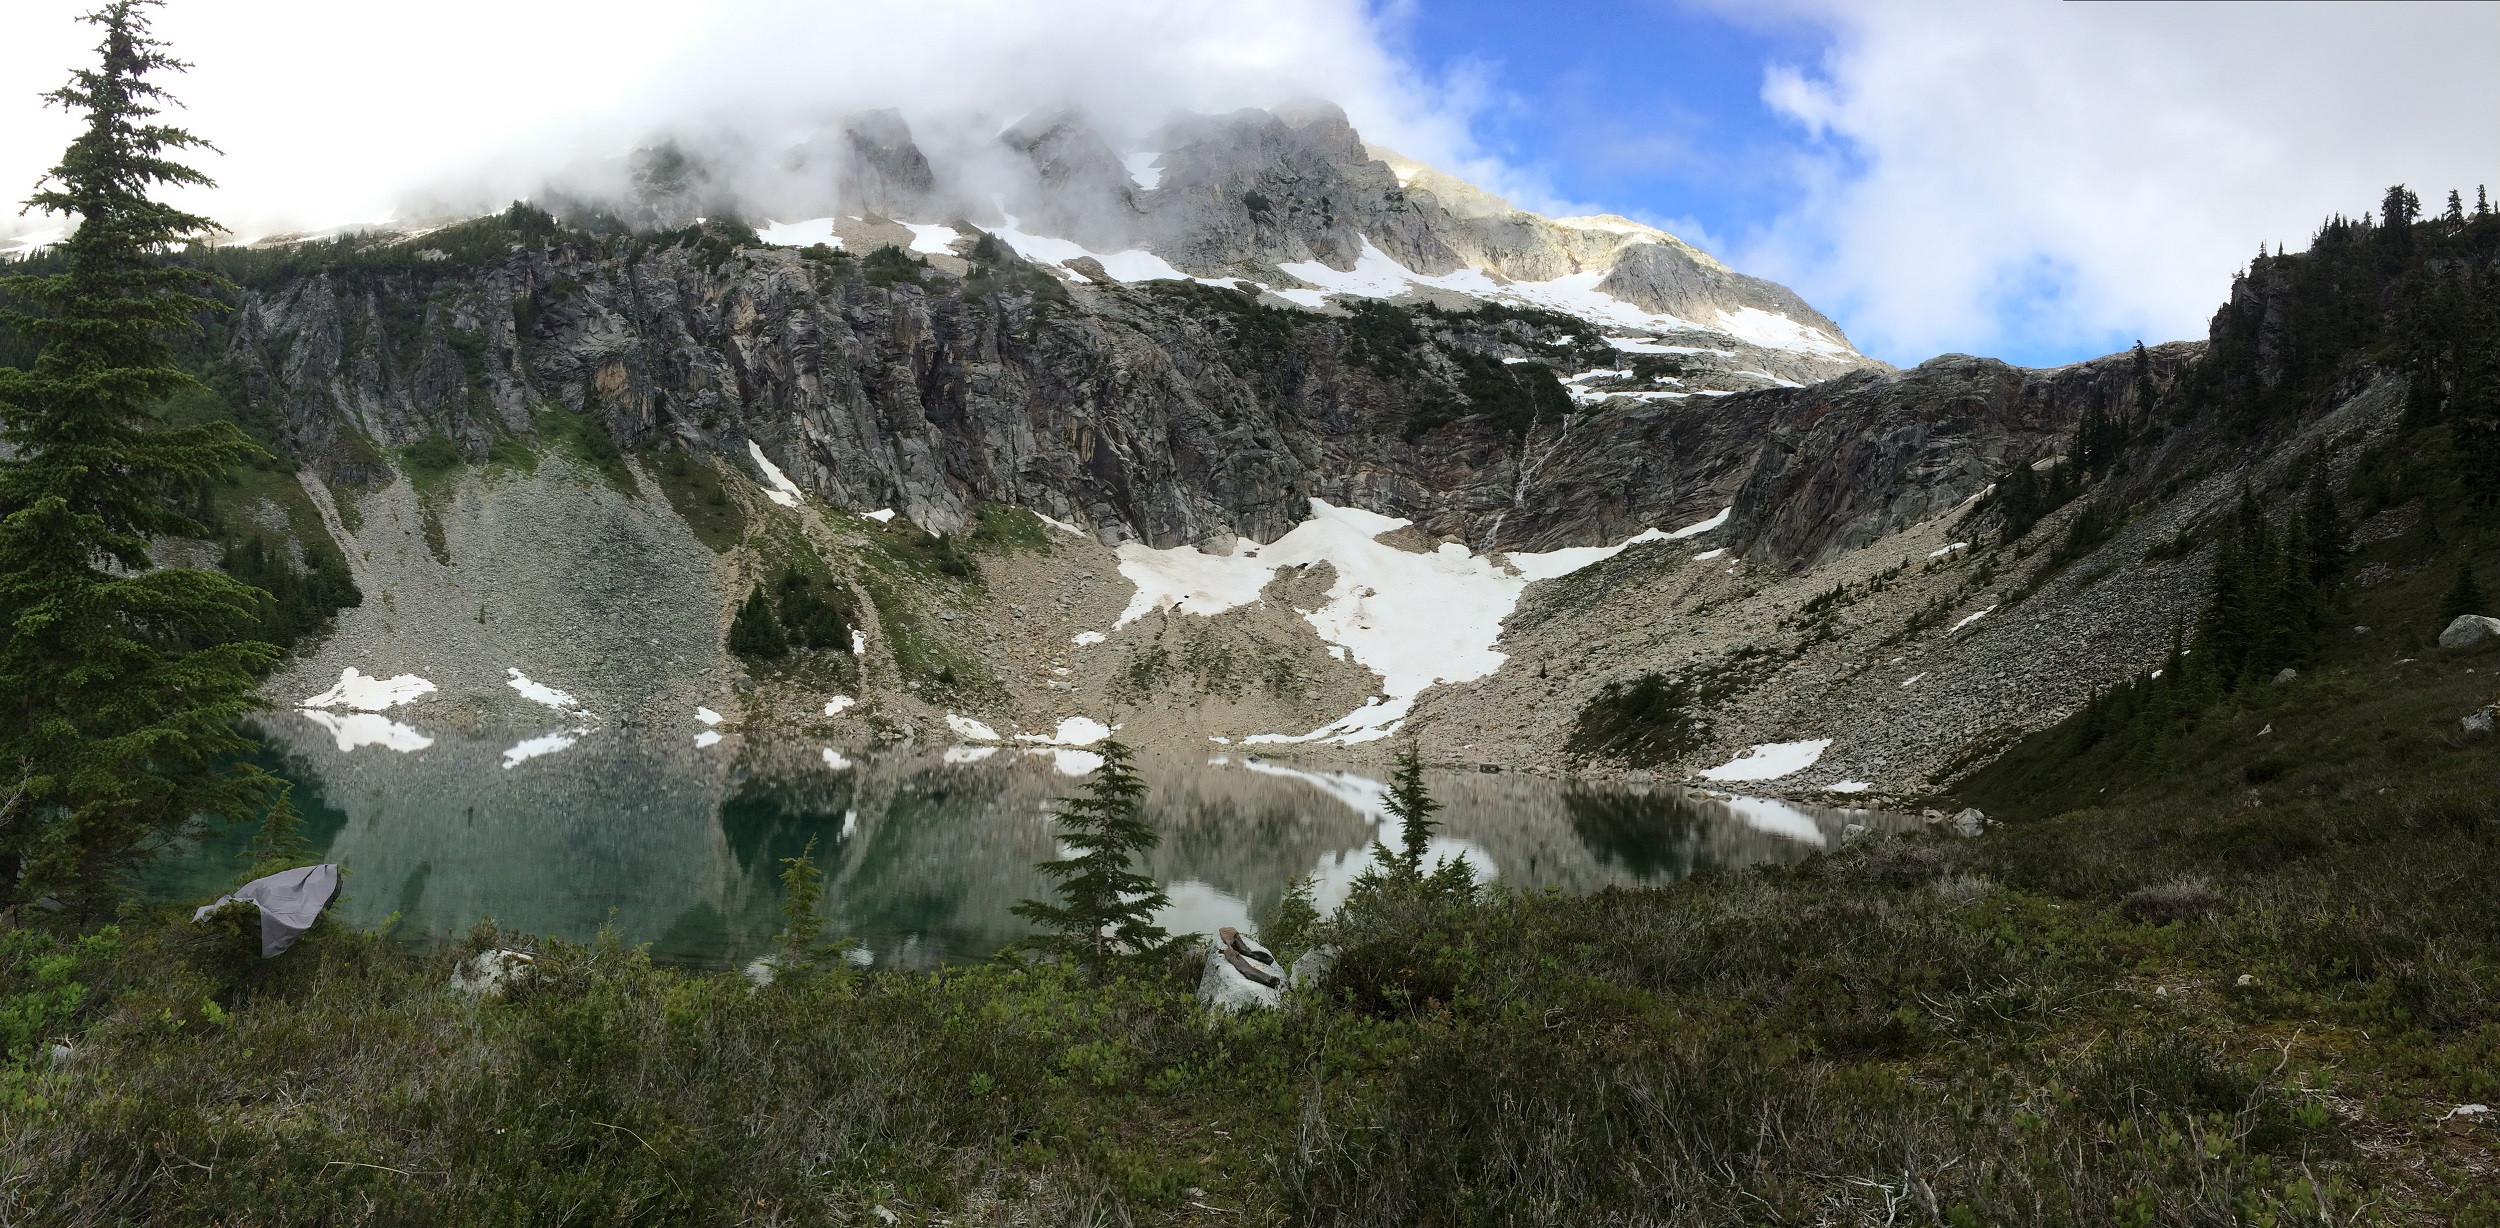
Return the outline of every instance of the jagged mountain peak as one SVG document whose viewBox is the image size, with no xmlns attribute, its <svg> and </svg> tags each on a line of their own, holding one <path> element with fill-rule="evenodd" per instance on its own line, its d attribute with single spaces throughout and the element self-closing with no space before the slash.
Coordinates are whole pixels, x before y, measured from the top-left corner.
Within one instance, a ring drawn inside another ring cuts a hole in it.
<svg viewBox="0 0 2500 1228">
<path fill-rule="evenodd" d="M 1669 232 L 1613 213 L 1549 219 L 1398 151 L 1366 143 L 1341 108 L 1321 101 L 1271 109 L 1179 115 L 1141 137 L 1115 140 L 1077 109 L 1032 112 L 965 148 L 932 159 L 902 115 L 890 110 L 843 116 L 792 161 L 808 172 L 762 200 L 709 205 L 711 211 L 767 218 L 766 241 L 829 241 L 865 252 L 894 238 L 883 218 L 911 227 L 919 254 L 948 255 L 986 230 L 1070 285 L 1186 278 L 1254 290 L 1277 304 L 1324 312 L 1348 298 L 1410 299 L 1452 306 L 1491 301 L 1578 316 L 1637 352 L 1706 350 L 1743 359 L 1731 368 L 1758 376 L 1706 392 L 1819 379 L 1877 364 L 1856 351 L 1838 325 L 1780 284 L 1744 275 Z M 644 196 L 626 216 L 686 220 L 699 210 L 680 184 L 699 183 L 717 200 L 721 185 L 758 181 L 736 167 L 673 165 L 670 177 L 636 181 Z"/>
</svg>

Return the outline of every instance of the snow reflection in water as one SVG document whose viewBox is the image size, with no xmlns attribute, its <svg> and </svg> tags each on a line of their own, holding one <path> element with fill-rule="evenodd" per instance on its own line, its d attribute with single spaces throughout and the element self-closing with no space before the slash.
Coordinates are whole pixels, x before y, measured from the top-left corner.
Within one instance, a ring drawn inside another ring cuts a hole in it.
<svg viewBox="0 0 2500 1228">
<path fill-rule="evenodd" d="M 514 744 L 482 734 L 415 735 L 424 752 L 376 756 L 339 728 L 389 722 L 377 714 L 301 713 L 318 726 L 273 724 L 315 846 L 354 871 L 340 915 L 363 926 L 399 913 L 401 935 L 455 937 L 488 915 L 508 929 L 586 939 L 605 924 L 664 958 L 732 965 L 768 948 L 779 927 L 781 863 L 814 843 L 833 929 L 866 944 L 880 964 L 983 958 L 1025 931 L 1010 906 L 1050 888 L 1033 866 L 1058 852 L 1049 802 L 1074 790 L 1095 754 L 1058 746 L 1000 755 L 985 747 L 929 747 L 846 754 L 816 745 L 697 752 L 676 732 L 645 737 L 629 729 L 578 729 Z M 1581 783 L 1512 774 L 1430 772 L 1427 783 L 1445 806 L 1427 863 L 1463 858 L 1479 879 L 1514 888 L 1574 891 L 1669 881 L 1702 869 L 1794 860 L 1836 844 L 1846 823 L 1890 824 L 1888 816 L 1667 788 Z M 1381 780 L 1367 771 L 1253 758 L 1194 762 L 1145 759 L 1148 816 L 1165 835 L 1147 864 L 1173 897 L 1162 923 L 1177 932 L 1257 925 L 1296 878 L 1312 877 L 1319 906 L 1335 908 L 1380 846 L 1400 847 Z M 239 867 L 245 832 L 166 863 L 154 879 L 160 895 L 214 894 Z M 561 738 L 563 753 L 528 759 L 528 771 L 500 771 L 508 756 Z"/>
</svg>

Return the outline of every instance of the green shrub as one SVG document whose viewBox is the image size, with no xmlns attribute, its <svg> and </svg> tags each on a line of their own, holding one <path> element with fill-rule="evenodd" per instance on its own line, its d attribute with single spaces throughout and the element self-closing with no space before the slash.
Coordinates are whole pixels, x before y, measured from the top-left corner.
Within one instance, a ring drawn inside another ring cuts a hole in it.
<svg viewBox="0 0 2500 1228">
<path fill-rule="evenodd" d="M 756 585 L 742 604 L 733 619 L 726 644 L 732 654 L 754 661 L 774 661 L 783 657 L 789 652 L 789 641 L 764 589 Z"/>
<path fill-rule="evenodd" d="M 361 606 L 362 594 L 334 549 L 307 549 L 305 567 L 294 562 L 284 538 L 273 546 L 265 535 L 256 533 L 239 542 L 228 545 L 217 561 L 221 571 L 261 591 L 253 636 L 281 646 L 291 646 L 306 635 L 327 625 L 338 610 Z"/>
<path fill-rule="evenodd" d="M 785 631 L 788 648 L 849 651 L 851 644 L 851 632 L 857 621 L 848 590 L 831 581 L 818 581 L 794 567 L 785 569 L 775 587 L 779 626 Z M 733 643 L 737 634 L 733 625 Z"/>
<path fill-rule="evenodd" d="M 896 246 L 889 244 L 872 251 L 861 263 L 862 274 L 870 285 L 888 287 L 900 284 L 920 285 L 923 273 L 930 267 L 926 257 L 916 257 Z"/>
</svg>

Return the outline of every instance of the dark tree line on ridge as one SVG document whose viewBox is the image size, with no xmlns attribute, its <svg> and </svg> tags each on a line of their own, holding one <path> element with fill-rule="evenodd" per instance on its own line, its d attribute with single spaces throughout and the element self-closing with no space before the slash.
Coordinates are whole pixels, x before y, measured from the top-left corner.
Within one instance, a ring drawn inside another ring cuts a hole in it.
<svg viewBox="0 0 2500 1228">
<path fill-rule="evenodd" d="M 2424 609 L 2413 634 L 2431 633 L 2460 613 L 2486 613 L 2471 547 L 2500 527 L 2500 221 L 2481 189 L 2470 213 L 2456 191 L 2441 216 L 2422 219 L 2414 192 L 2390 188 L 2378 219 L 2332 217 L 2303 254 L 2260 253 L 2216 317 L 2210 348 L 2148 411 L 2130 421 L 2086 413 L 2069 459 L 2040 480 L 2019 464 L 2000 487 L 2008 540 L 2083 491 L 2130 444 L 2210 414 L 2243 446 L 2296 426 L 2307 413 L 2356 390 L 2359 377 L 2393 370 L 2407 377 L 2405 412 L 2397 434 L 2363 454 L 2339 494 L 2323 452 L 2303 457 L 2271 513 L 2259 489 L 2244 487 L 2234 513 L 2186 535 L 2171 548 L 2183 552 L 2213 542 L 2212 593 L 2193 624 L 2179 628 L 2171 654 L 2157 670 L 2098 695 L 2074 720 L 2071 751 L 2111 742 L 2114 754 L 2159 754 L 2175 732 L 2228 694 L 2313 661 L 2322 635 L 2337 627 L 2350 558 L 2352 518 L 2418 502 L 2417 542 L 2432 560 L 2453 566 L 2453 578 L 2435 609 Z M 2094 506 L 2085 510 L 2115 521 L 2125 511 Z"/>
</svg>

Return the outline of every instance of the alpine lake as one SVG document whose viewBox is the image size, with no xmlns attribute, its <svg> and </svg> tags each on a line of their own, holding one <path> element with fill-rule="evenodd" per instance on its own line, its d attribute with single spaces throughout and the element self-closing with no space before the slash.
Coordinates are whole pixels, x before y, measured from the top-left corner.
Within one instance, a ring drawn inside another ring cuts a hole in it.
<svg viewBox="0 0 2500 1228">
<path fill-rule="evenodd" d="M 335 916 L 416 942 L 456 938 L 489 916 L 504 930 L 582 941 L 606 928 L 664 961 L 731 967 L 770 949 L 781 926 L 783 862 L 809 848 L 824 877 L 828 932 L 851 940 L 854 960 L 904 969 L 987 958 L 1029 930 L 1010 907 L 1052 889 L 1035 864 L 1059 855 L 1051 804 L 1081 788 L 1095 756 L 1065 749 L 907 745 L 856 757 L 657 740 L 627 729 L 593 732 L 558 750 L 512 763 L 508 741 L 445 735 L 414 751 L 367 744 L 343 751 L 299 712 L 265 718 L 263 763 L 289 778 L 312 852 L 346 870 Z M 1668 882 L 1697 872 L 1794 861 L 1838 845 L 1851 823 L 1885 831 L 1915 821 L 1903 816 L 1619 781 L 1443 769 L 1426 774 L 1442 810 L 1430 857 L 1465 856 L 1479 879 L 1512 890 L 1580 892 Z M 1200 758 L 1141 757 L 1148 817 L 1163 836 L 1146 863 L 1173 901 L 1159 920 L 1176 934 L 1232 925 L 1255 931 L 1293 881 L 1310 875 L 1321 910 L 1332 910 L 1381 844 L 1399 845 L 1379 767 L 1349 769 L 1308 754 L 1273 758 L 1219 745 Z M 236 886 L 249 859 L 250 823 L 160 856 L 144 872 L 143 891 L 156 899 L 207 898 Z"/>
</svg>

